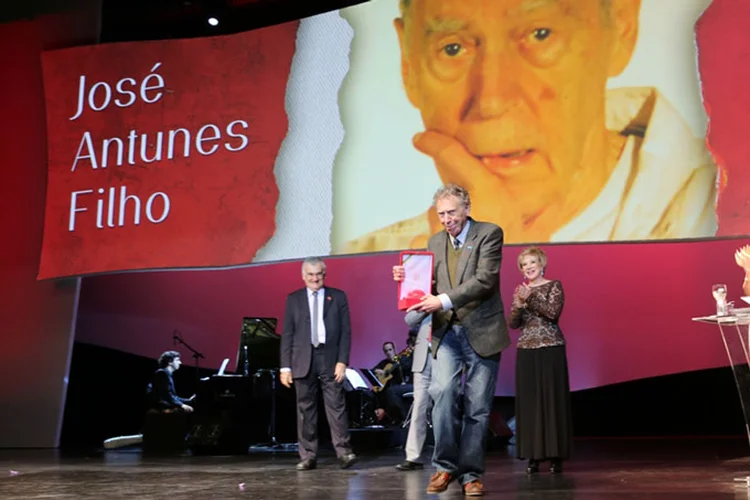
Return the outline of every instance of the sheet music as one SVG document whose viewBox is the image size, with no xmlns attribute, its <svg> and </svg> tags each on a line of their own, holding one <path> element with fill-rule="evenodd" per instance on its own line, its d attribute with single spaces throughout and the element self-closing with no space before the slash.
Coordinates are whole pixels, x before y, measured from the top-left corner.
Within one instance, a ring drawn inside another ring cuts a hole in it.
<svg viewBox="0 0 750 500">
<path fill-rule="evenodd" d="M 230 360 L 228 359 L 230 358 L 225 358 L 222 363 L 218 372 L 218 375 L 224 375 L 226 369 Z"/>
<path fill-rule="evenodd" d="M 383 385 L 377 377 L 373 372 L 373 371 L 367 368 L 360 369 L 361 373 L 365 375 L 368 380 L 373 388 L 378 387 L 383 387 Z"/>
<path fill-rule="evenodd" d="M 345 372 L 345 376 L 354 389 L 369 389 L 365 381 L 362 377 L 355 369 L 347 368 Z"/>
</svg>

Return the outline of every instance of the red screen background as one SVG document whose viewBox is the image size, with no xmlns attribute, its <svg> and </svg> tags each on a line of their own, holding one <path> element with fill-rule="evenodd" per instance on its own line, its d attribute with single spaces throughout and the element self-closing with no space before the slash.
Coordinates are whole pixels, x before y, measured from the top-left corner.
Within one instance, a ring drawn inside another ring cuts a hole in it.
<svg viewBox="0 0 750 500">
<path fill-rule="evenodd" d="M 0 353 L 0 446 L 56 446 L 65 393 L 73 322 L 79 310 L 76 339 L 154 357 L 171 345 L 172 330 L 180 329 L 186 340 L 206 353 L 208 366 L 216 366 L 224 356 L 235 356 L 242 316 L 281 316 L 285 294 L 301 285 L 298 261 L 237 270 L 157 272 L 84 278 L 78 309 L 76 281 L 36 281 L 42 238 L 46 181 L 46 133 L 41 61 L 42 50 L 93 43 L 97 33 L 98 2 L 91 1 L 84 15 L 54 17 L 4 24 L 0 33 L 0 59 L 6 78 L 0 79 L 0 150 L 3 154 L 0 211 L 6 236 L 0 246 L 0 337 L 4 345 Z M 720 281 L 729 285 L 730 297 L 737 302 L 742 276 L 731 255 L 746 239 L 690 242 L 547 246 L 550 276 L 563 281 L 568 299 L 561 323 L 568 340 L 572 382 L 574 389 L 727 364 L 716 329 L 691 322 L 689 317 L 712 313 L 711 285 Z M 718 209 L 723 222 L 719 234 L 732 234 L 732 224 L 746 222 L 750 205 L 741 179 L 747 176 L 750 153 L 745 124 L 750 105 L 746 84 L 750 75 L 746 60 L 750 35 L 743 22 L 750 17 L 750 4 L 742 0 L 714 0 L 698 27 L 699 59 L 704 96 L 710 116 L 709 143 L 726 179 L 738 180 L 724 185 Z M 392 254 L 329 259 L 329 285 L 343 288 L 350 296 L 355 335 L 351 363 L 368 366 L 379 360 L 381 340 L 392 337 L 402 345 L 406 330 L 395 304 L 395 287 L 387 272 L 397 256 Z M 502 275 L 506 306 L 510 291 L 518 278 L 513 263 L 519 249 L 506 249 Z M 513 348 L 503 357 L 497 391 L 501 394 L 512 392 Z"/>
<path fill-rule="evenodd" d="M 730 297 L 740 308 L 742 274 L 732 259 L 738 240 L 718 240 L 702 242 L 603 244 L 587 244 L 544 246 L 549 261 L 546 277 L 561 280 L 567 297 L 560 325 L 567 339 L 572 390 L 577 390 L 636 379 L 727 365 L 726 358 L 717 328 L 692 322 L 691 317 L 712 314 L 715 308 L 711 292 L 712 283 L 727 283 Z M 235 366 L 243 316 L 279 317 L 279 332 L 283 331 L 283 316 L 286 294 L 303 286 L 299 261 L 230 270 L 149 272 L 84 278 L 76 340 L 153 357 L 172 347 L 172 332 L 179 329 L 186 342 L 206 355 L 205 366 L 217 368 L 225 357 L 231 357 L 230 368 Z M 403 349 L 408 330 L 397 307 L 397 287 L 391 277 L 390 267 L 398 262 L 398 253 L 328 259 L 327 285 L 345 290 L 349 297 L 353 334 L 351 366 L 372 367 L 382 358 L 381 343 L 393 339 Z M 507 311 L 513 289 L 521 280 L 515 263 L 521 247 L 506 247 L 501 271 L 502 293 Z M 497 395 L 514 394 L 515 347 L 503 353 L 497 387 Z"/>
</svg>

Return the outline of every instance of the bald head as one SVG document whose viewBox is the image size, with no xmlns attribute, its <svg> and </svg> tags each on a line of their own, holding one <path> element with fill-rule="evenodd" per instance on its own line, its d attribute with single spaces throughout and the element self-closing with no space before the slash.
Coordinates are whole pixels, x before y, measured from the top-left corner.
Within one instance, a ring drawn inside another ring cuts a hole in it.
<svg viewBox="0 0 750 500">
<path fill-rule="evenodd" d="M 611 7 L 612 0 L 598 0 L 601 6 L 606 19 L 608 20 L 610 19 Z M 404 16 L 412 3 L 412 0 L 400 0 L 400 9 L 402 17 Z"/>
</svg>

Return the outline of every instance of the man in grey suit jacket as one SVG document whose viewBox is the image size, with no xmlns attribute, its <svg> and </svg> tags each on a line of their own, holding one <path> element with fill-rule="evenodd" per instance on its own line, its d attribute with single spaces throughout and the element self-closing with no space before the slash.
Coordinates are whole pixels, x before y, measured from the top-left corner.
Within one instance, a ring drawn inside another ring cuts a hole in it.
<svg viewBox="0 0 750 500">
<path fill-rule="evenodd" d="M 433 314 L 432 348 L 434 360 L 430 393 L 434 401 L 433 422 L 435 441 L 433 463 L 437 469 L 427 488 L 427 493 L 438 493 L 446 490 L 453 480 L 458 479 L 466 496 L 481 496 L 485 492 L 480 479 L 484 472 L 484 446 L 501 353 L 510 343 L 500 291 L 499 271 L 502 257 L 503 231 L 496 225 L 473 220 L 469 216 L 471 206 L 468 192 L 460 186 L 449 184 L 438 190 L 433 199 L 439 221 L 445 229 L 430 238 L 427 249 L 434 254 L 434 291 L 410 309 Z M 459 415 L 457 401 L 461 395 L 462 376 L 464 375 L 462 425 L 457 427 L 453 424 Z M 404 270 L 402 266 L 393 266 L 394 280 L 403 280 Z"/>
<path fill-rule="evenodd" d="M 291 293 L 287 298 L 280 352 L 280 381 L 286 388 L 295 385 L 298 414 L 297 428 L 301 461 L 297 465 L 298 470 L 316 469 L 318 445 L 317 431 L 318 415 L 318 392 L 322 389 L 324 405 L 331 433 L 332 441 L 343 468 L 348 468 L 355 463 L 356 458 L 351 449 L 343 383 L 350 353 L 351 333 L 348 301 L 345 293 L 341 290 L 323 287 L 326 271 L 325 261 L 317 258 L 308 258 L 302 264 L 302 277 L 306 287 Z"/>
</svg>

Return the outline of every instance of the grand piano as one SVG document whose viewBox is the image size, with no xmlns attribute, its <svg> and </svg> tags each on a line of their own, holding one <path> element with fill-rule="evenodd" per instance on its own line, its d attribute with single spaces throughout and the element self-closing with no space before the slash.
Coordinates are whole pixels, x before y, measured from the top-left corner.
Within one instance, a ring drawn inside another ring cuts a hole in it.
<svg viewBox="0 0 750 500">
<path fill-rule="evenodd" d="M 276 334 L 277 318 L 245 317 L 243 321 L 234 373 L 217 374 L 201 379 L 197 389 L 192 429 L 188 437 L 188 444 L 193 452 L 215 454 L 247 453 L 251 446 L 275 446 L 281 443 L 296 443 L 296 407 L 294 390 L 285 387 L 279 383 L 278 376 L 280 353 L 280 336 Z"/>
</svg>

